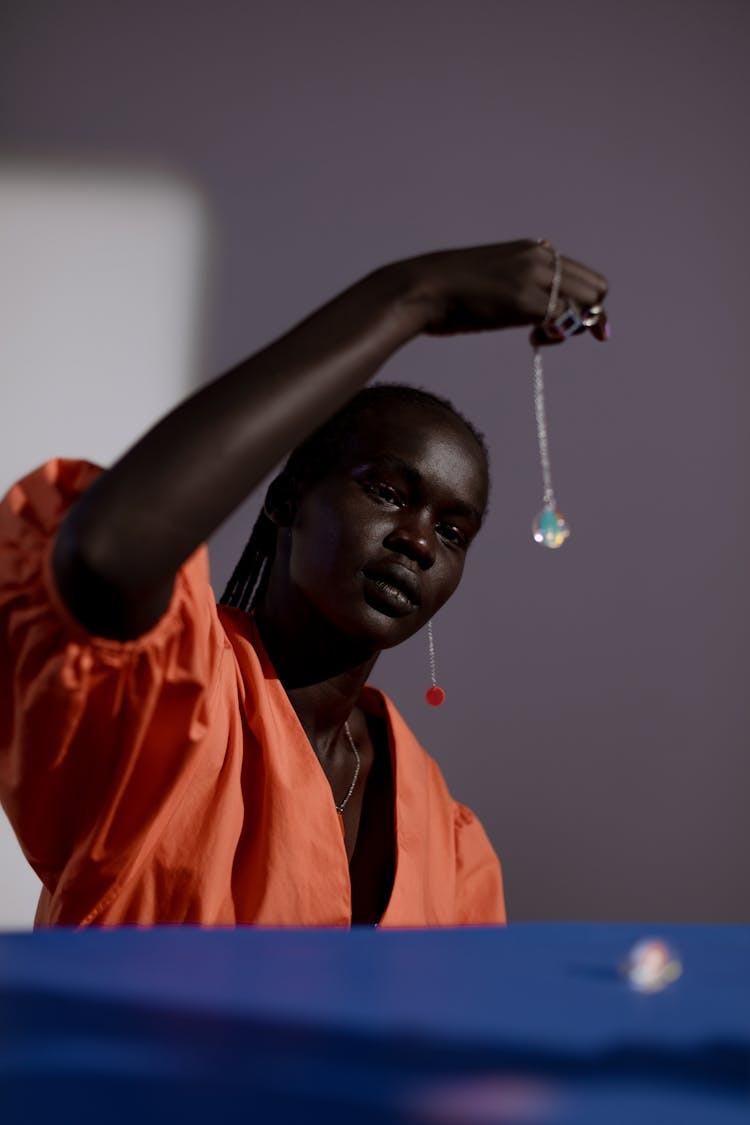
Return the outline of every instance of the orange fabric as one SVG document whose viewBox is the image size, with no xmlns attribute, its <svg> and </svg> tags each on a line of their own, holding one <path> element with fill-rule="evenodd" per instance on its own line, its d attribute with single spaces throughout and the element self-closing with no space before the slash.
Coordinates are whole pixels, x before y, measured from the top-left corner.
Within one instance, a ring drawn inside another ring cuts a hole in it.
<svg viewBox="0 0 750 1125">
<path fill-rule="evenodd" d="M 55 589 L 49 560 L 53 534 L 67 508 L 101 471 L 88 463 L 55 460 L 15 485 L 0 505 L 0 797 L 27 858 L 43 883 L 36 925 L 143 924 L 172 923 L 349 926 L 351 919 L 350 879 L 344 843 L 328 782 L 264 651 L 251 616 L 216 606 L 203 547 L 180 570 L 169 610 L 148 634 L 125 644 L 91 636 L 69 616 Z M 361 703 L 387 718 L 396 789 L 397 866 L 392 894 L 382 926 L 431 926 L 505 922 L 501 867 L 478 819 L 451 798 L 438 767 L 419 744 L 389 699 L 368 686 Z"/>
</svg>

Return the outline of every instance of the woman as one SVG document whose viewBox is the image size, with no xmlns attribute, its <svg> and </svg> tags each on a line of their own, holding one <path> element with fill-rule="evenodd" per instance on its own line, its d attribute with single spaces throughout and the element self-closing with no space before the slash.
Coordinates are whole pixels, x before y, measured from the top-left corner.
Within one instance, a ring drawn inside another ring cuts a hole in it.
<svg viewBox="0 0 750 1125">
<path fill-rule="evenodd" d="M 11 489 L 0 512 L 0 666 L 6 699 L 0 735 L 0 792 L 25 854 L 44 883 L 36 924 L 202 923 L 448 925 L 505 921 L 500 865 L 476 817 L 452 799 L 436 765 L 423 751 L 388 699 L 364 685 L 379 654 L 424 626 L 455 591 L 487 503 L 487 458 L 479 435 L 446 402 L 420 392 L 376 387 L 358 394 L 392 352 L 415 336 L 540 324 L 573 303 L 586 309 L 602 303 L 607 282 L 582 264 L 563 258 L 558 301 L 549 306 L 556 258 L 548 243 L 528 240 L 426 255 L 394 263 L 365 277 L 284 336 L 181 404 L 105 473 L 85 463 L 52 462 Z M 201 544 L 293 446 L 288 465 L 268 490 L 262 515 L 227 591 L 228 606 L 215 607 Z M 603 313 L 590 330 L 600 340 L 607 335 Z"/>
</svg>

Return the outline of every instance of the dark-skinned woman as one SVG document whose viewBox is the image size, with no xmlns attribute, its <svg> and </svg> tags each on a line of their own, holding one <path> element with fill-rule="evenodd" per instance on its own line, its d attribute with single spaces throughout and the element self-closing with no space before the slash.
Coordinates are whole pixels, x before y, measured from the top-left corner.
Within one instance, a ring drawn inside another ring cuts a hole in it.
<svg viewBox="0 0 750 1125">
<path fill-rule="evenodd" d="M 380 267 L 279 339 L 179 405 L 107 472 L 84 462 L 53 460 L 15 485 L 0 506 L 0 796 L 26 856 L 43 883 L 35 924 L 102 925 L 158 923 L 419 926 L 503 923 L 505 914 L 500 864 L 477 818 L 452 798 L 438 769 L 386 696 L 366 684 L 378 655 L 423 628 L 457 588 L 468 549 L 482 522 L 488 494 L 487 458 L 481 436 L 444 400 L 407 387 L 364 387 L 390 355 L 419 333 L 442 334 L 537 325 L 572 302 L 585 309 L 602 304 L 607 286 L 600 274 L 563 257 L 556 308 L 548 308 L 557 259 L 547 243 L 526 240 L 426 255 Z M 287 453 L 286 465 L 269 489 L 262 512 L 219 607 L 210 586 L 204 541 Z M 603 313 L 590 330 L 601 340 L 607 332 Z"/>
</svg>

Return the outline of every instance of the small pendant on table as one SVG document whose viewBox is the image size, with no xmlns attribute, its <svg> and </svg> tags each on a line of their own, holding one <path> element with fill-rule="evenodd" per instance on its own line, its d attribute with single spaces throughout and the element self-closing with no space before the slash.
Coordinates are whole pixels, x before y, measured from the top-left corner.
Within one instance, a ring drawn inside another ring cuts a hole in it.
<svg viewBox="0 0 750 1125">
<path fill-rule="evenodd" d="M 546 505 L 535 518 L 532 525 L 533 536 L 536 542 L 553 549 L 561 546 L 570 535 L 570 529 L 561 512 L 557 511 L 550 505 Z"/>
</svg>

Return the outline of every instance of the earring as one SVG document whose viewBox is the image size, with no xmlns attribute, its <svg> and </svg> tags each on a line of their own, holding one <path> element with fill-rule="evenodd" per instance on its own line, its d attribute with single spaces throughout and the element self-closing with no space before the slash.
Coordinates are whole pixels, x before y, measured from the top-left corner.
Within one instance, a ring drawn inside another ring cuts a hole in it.
<svg viewBox="0 0 750 1125">
<path fill-rule="evenodd" d="M 430 669 L 431 686 L 425 693 L 426 702 L 432 706 L 436 707 L 441 705 L 445 701 L 446 695 L 444 689 L 437 685 L 435 670 L 435 653 L 432 626 L 432 618 L 427 623 L 428 643 L 428 649 Z"/>
</svg>

